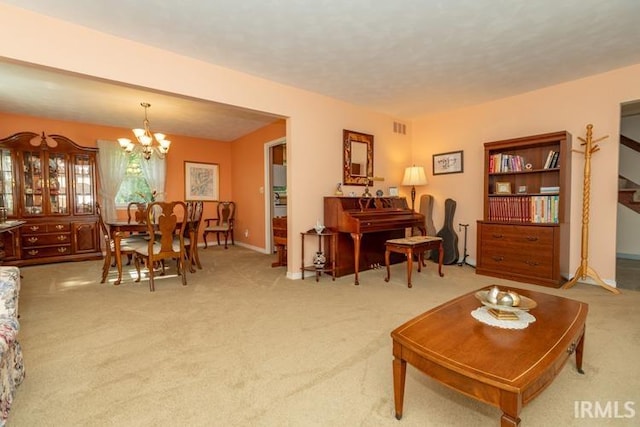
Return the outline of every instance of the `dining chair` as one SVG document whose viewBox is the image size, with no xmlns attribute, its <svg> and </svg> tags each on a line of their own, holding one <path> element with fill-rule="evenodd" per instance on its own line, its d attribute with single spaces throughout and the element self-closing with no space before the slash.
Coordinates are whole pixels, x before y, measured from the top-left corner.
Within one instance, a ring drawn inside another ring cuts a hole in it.
<svg viewBox="0 0 640 427">
<path fill-rule="evenodd" d="M 232 245 L 235 245 L 234 236 L 234 226 L 236 206 L 234 201 L 220 201 L 217 206 L 217 217 L 213 218 L 204 219 L 205 223 L 205 227 L 203 233 L 204 247 L 207 248 L 207 235 L 211 233 L 215 233 L 217 238 L 218 245 L 220 245 L 220 234 L 224 234 L 225 242 L 225 249 L 228 249 L 228 238 L 231 236 Z"/>
<path fill-rule="evenodd" d="M 105 250 L 105 256 L 102 271 L 102 279 L 100 283 L 105 283 L 110 268 L 115 265 L 116 245 L 114 238 L 105 223 L 101 211 L 101 207 L 99 203 L 96 203 L 96 210 L 98 217 L 99 226 L 102 234 Z M 128 265 L 137 246 L 141 244 L 141 240 L 122 237 L 119 242 L 119 249 L 121 256 L 126 255 L 129 260 Z M 120 282 L 119 279 L 114 284 L 119 286 Z"/>
<path fill-rule="evenodd" d="M 176 259 L 177 272 L 181 277 L 183 286 L 187 285 L 185 266 L 186 249 L 185 248 L 184 235 L 187 224 L 187 208 L 185 203 L 181 201 L 173 201 L 171 202 L 154 202 L 150 204 L 146 212 L 146 220 L 149 239 L 147 244 L 136 248 L 134 256 L 135 264 L 138 275 L 136 282 L 141 281 L 141 261 L 144 261 L 148 269 L 150 291 L 155 291 L 154 276 L 154 268 L 156 264 L 163 264 L 164 260 Z"/>
<path fill-rule="evenodd" d="M 146 221 L 146 213 L 147 203 L 141 202 L 130 202 L 127 206 L 127 219 L 128 223 L 134 222 L 135 223 L 140 223 L 144 224 Z"/>
<path fill-rule="evenodd" d="M 189 267 L 191 272 L 195 272 L 194 265 L 199 269 L 203 269 L 199 259 L 198 248 L 198 234 L 203 214 L 203 207 L 204 205 L 202 201 L 189 201 L 191 202 L 186 202 L 187 212 L 186 226 L 184 232 L 184 241 Z"/>
</svg>

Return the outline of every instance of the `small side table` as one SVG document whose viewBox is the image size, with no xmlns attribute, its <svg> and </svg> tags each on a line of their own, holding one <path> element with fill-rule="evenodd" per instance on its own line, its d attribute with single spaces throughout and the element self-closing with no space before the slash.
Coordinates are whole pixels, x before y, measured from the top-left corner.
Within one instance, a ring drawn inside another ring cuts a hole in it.
<svg viewBox="0 0 640 427">
<path fill-rule="evenodd" d="M 407 260 L 407 277 L 408 287 L 412 288 L 411 279 L 414 253 L 418 255 L 418 272 L 421 272 L 421 267 L 426 265 L 424 262 L 424 251 L 432 249 L 438 249 L 439 253 L 439 267 L 438 272 L 441 278 L 445 275 L 442 273 L 443 257 L 443 242 L 441 237 L 425 236 L 415 236 L 411 237 L 387 240 L 385 244 L 385 262 L 387 273 L 385 280 L 387 283 L 390 279 L 390 252 L 405 253 Z"/>
<path fill-rule="evenodd" d="M 301 233 L 302 244 L 301 257 L 301 268 L 302 278 L 304 281 L 305 275 L 305 271 L 315 271 L 316 281 L 318 281 L 321 273 L 330 273 L 334 282 L 336 275 L 337 241 L 338 233 L 326 227 L 321 233 L 317 233 L 314 228 Z M 326 260 L 323 268 L 319 268 L 314 265 L 309 266 L 305 266 L 305 236 L 316 236 L 318 240 L 318 252 L 322 252 L 324 253 Z"/>
</svg>

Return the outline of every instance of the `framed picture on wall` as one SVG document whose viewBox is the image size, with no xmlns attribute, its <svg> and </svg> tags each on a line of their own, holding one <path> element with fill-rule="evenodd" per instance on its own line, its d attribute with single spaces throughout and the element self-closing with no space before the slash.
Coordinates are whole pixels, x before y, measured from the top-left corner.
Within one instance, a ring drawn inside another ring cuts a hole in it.
<svg viewBox="0 0 640 427">
<path fill-rule="evenodd" d="M 437 154 L 433 155 L 433 175 L 446 174 L 459 173 L 463 173 L 463 151 L 456 151 L 452 152 Z"/>
<path fill-rule="evenodd" d="M 215 201 L 219 200 L 219 164 L 205 163 L 186 161 L 184 163 L 185 201 Z"/>
</svg>

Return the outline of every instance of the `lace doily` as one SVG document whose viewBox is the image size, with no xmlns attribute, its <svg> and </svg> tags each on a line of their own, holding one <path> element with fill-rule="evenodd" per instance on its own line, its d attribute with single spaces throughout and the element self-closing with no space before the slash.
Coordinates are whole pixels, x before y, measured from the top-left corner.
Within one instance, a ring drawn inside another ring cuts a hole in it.
<svg viewBox="0 0 640 427">
<path fill-rule="evenodd" d="M 518 316 L 518 320 L 504 320 L 498 319 L 488 312 L 489 308 L 485 306 L 482 306 L 472 311 L 471 314 L 475 319 L 485 324 L 496 327 L 507 329 L 524 329 L 531 323 L 535 322 L 536 318 L 528 312 L 520 311 L 514 312 Z"/>
</svg>

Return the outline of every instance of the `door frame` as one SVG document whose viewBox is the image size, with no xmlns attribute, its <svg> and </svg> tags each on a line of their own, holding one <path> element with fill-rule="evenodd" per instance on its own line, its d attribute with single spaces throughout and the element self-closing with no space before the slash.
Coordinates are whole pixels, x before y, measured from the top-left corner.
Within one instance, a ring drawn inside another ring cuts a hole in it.
<svg viewBox="0 0 640 427">
<path fill-rule="evenodd" d="M 272 235 L 273 235 L 272 224 L 273 214 L 272 201 L 274 197 L 273 190 L 273 186 L 271 185 L 272 177 L 271 179 L 272 172 L 271 168 L 272 164 L 271 148 L 278 145 L 286 144 L 286 136 L 264 143 L 264 170 L 265 174 L 264 179 L 264 183 L 265 187 L 264 191 L 265 209 L 265 253 L 272 254 L 273 250 Z M 288 187 L 289 174 L 287 174 L 287 188 Z"/>
</svg>

